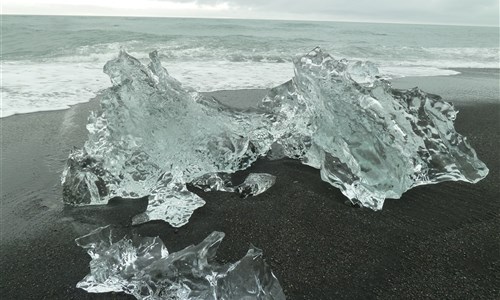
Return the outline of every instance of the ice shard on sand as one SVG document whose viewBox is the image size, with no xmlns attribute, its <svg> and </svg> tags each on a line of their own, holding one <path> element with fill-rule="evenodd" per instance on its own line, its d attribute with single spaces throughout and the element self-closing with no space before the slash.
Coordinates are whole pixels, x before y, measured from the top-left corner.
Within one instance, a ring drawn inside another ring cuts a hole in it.
<svg viewBox="0 0 500 300">
<path fill-rule="evenodd" d="M 138 235 L 116 239 L 110 226 L 105 226 L 97 229 L 86 235 L 76 239 L 77 244 L 86 250 L 92 259 L 90 263 L 90 273 L 77 284 L 78 287 L 92 293 L 123 292 L 133 295 L 138 299 L 170 299 L 175 300 L 200 299 L 243 299 L 280 300 L 285 299 L 281 286 L 269 267 L 262 258 L 262 251 L 252 246 L 244 257 L 235 263 L 220 264 L 215 261 L 216 252 L 224 236 L 222 232 L 214 232 L 197 245 L 191 245 L 178 252 L 170 253 L 158 237 L 142 237 Z"/>
<path fill-rule="evenodd" d="M 156 52 L 150 54 L 151 63 L 147 66 L 124 52 L 106 64 L 104 71 L 110 76 L 113 86 L 106 90 L 101 100 L 101 111 L 92 115 L 88 123 L 89 138 L 84 147 L 70 154 L 63 176 L 64 198 L 66 202 L 77 205 L 90 204 L 105 204 L 110 198 L 118 196 L 129 198 L 149 196 L 149 204 L 146 212 L 133 219 L 135 224 L 157 219 L 165 220 L 175 227 L 186 223 L 194 210 L 205 203 L 201 198 L 187 190 L 186 184 L 191 183 L 209 190 L 236 190 L 227 179 L 227 175 L 246 168 L 260 157 L 291 157 L 320 170 L 322 179 L 338 188 L 353 202 L 376 210 L 381 209 L 386 198 L 399 198 L 406 190 L 419 185 L 458 180 L 475 183 L 487 175 L 488 169 L 465 139 L 454 130 L 453 123 L 457 113 L 452 104 L 442 101 L 439 96 L 428 94 L 416 88 L 408 90 L 393 89 L 389 81 L 379 77 L 377 68 L 369 62 L 353 62 L 335 59 L 318 48 L 294 59 L 295 76 L 289 81 L 272 89 L 256 108 L 243 111 L 231 108 L 185 87 L 169 75 L 162 66 Z M 261 183 L 268 187 L 272 179 Z"/>
</svg>

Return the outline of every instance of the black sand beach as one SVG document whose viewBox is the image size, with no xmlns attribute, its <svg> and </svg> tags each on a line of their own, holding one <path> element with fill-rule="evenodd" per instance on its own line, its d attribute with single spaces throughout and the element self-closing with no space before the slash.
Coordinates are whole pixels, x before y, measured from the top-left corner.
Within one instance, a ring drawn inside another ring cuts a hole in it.
<svg viewBox="0 0 500 300">
<path fill-rule="evenodd" d="M 451 182 L 414 188 L 397 200 L 387 200 L 382 211 L 375 212 L 345 204 L 346 198 L 336 189 L 321 180 L 318 171 L 291 160 L 261 161 L 245 172 L 259 171 L 277 175 L 277 183 L 266 192 L 253 198 L 241 199 L 235 194 L 219 192 L 207 193 L 197 191 L 208 203 L 196 211 L 187 225 L 177 230 L 162 222 L 153 222 L 135 227 L 130 226 L 131 217 L 146 208 L 146 201 L 113 201 L 106 206 L 76 208 L 63 205 L 59 178 L 69 151 L 74 147 L 81 147 L 86 139 L 85 124 L 89 111 L 97 107 L 96 101 L 75 106 L 68 110 L 18 115 L 0 119 L 2 141 L 1 166 L 1 299 L 128 299 L 133 297 L 121 294 L 90 294 L 74 287 L 88 272 L 89 256 L 74 243 L 74 239 L 100 226 L 114 224 L 125 232 L 135 229 L 141 234 L 161 237 L 170 251 L 177 251 L 191 244 L 198 243 L 214 230 L 226 232 L 226 236 L 218 252 L 218 259 L 223 262 L 238 260 L 245 254 L 250 243 L 264 250 L 265 258 L 280 281 L 288 299 L 500 299 L 500 237 L 499 233 L 500 183 L 500 115 L 499 70 L 463 69 L 461 75 L 447 77 L 407 78 L 396 81 L 395 87 L 420 87 L 426 91 L 442 95 L 445 100 L 454 102 L 460 111 L 456 123 L 456 130 L 465 135 L 490 170 L 490 174 L 478 184 Z M 235 96 L 240 103 L 259 98 L 263 91 L 247 91 L 212 92 L 215 97 L 228 101 Z"/>
</svg>

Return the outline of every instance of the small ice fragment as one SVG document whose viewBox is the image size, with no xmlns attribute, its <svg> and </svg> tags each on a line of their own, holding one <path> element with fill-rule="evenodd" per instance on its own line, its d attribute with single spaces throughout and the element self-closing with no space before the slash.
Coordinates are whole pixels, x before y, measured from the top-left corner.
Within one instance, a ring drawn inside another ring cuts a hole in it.
<svg viewBox="0 0 500 300">
<path fill-rule="evenodd" d="M 371 85 L 375 82 L 376 78 L 379 74 L 378 68 L 372 63 L 368 61 L 366 62 L 356 61 L 347 65 L 347 71 L 350 78 L 354 81 L 360 84 L 364 84 Z"/>
<path fill-rule="evenodd" d="M 225 234 L 215 231 L 199 244 L 195 246 L 191 245 L 178 252 L 169 253 L 159 237 L 142 237 L 138 235 L 118 239 L 114 236 L 110 226 L 99 228 L 84 236 L 76 239 L 76 243 L 81 247 L 87 250 L 92 259 L 90 263 L 90 273 L 78 283 L 77 287 L 93 293 L 122 292 L 133 295 L 138 299 L 173 299 L 177 300 L 198 299 L 245 299 L 280 300 L 286 298 L 277 279 L 263 259 L 261 250 L 252 246 L 242 259 L 233 264 L 218 264 L 215 260 L 216 252 Z"/>
<path fill-rule="evenodd" d="M 195 186 L 199 188 L 206 192 L 211 191 L 215 191 L 234 192 L 234 187 L 231 180 L 231 174 L 217 173 L 210 174 L 206 174 L 198 178 L 191 183 Z"/>
<path fill-rule="evenodd" d="M 264 192 L 274 185 L 275 181 L 276 181 L 276 177 L 270 174 L 264 173 L 250 173 L 243 183 L 235 187 L 235 191 L 240 194 L 241 197 L 244 198 L 251 196 L 255 196 L 260 194 Z"/>
<path fill-rule="evenodd" d="M 275 183 L 276 177 L 272 175 L 264 173 L 250 173 L 244 181 L 244 182 L 239 185 L 233 185 L 230 174 L 217 174 L 207 174 L 199 178 L 192 182 L 193 185 L 205 191 L 213 191 L 236 192 L 243 198 L 251 196 L 255 196 L 264 192 L 271 187 Z"/>
</svg>

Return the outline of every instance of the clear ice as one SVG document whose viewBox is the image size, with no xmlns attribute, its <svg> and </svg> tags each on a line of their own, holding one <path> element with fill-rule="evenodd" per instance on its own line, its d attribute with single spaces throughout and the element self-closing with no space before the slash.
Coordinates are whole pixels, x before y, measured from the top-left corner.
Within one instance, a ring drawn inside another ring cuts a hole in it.
<svg viewBox="0 0 500 300">
<path fill-rule="evenodd" d="M 272 175 L 264 173 L 251 173 L 245 180 L 242 184 L 236 186 L 235 190 L 241 197 L 245 198 L 249 196 L 255 196 L 260 194 L 264 192 L 275 184 L 276 177 Z"/>
<path fill-rule="evenodd" d="M 233 184 L 229 174 L 208 174 L 200 178 L 193 182 L 195 186 L 204 190 L 205 191 L 222 191 L 238 193 L 242 198 L 259 195 L 267 190 L 275 184 L 276 177 L 270 174 L 264 173 L 250 173 L 246 178 L 243 183 L 235 186 Z"/>
<path fill-rule="evenodd" d="M 84 236 L 76 239 L 76 243 L 81 247 L 87 250 L 92 259 L 90 263 L 90 273 L 78 283 L 77 287 L 92 293 L 123 292 L 133 295 L 138 299 L 170 299 L 174 300 L 195 299 L 248 299 L 277 300 L 286 299 L 277 279 L 263 259 L 261 250 L 252 246 L 244 257 L 235 263 L 219 264 L 215 261 L 216 252 L 225 234 L 215 231 L 199 244 L 189 246 L 179 252 L 169 253 L 159 237 L 143 237 L 135 235 L 117 240 L 110 226 L 99 228 Z"/>
<path fill-rule="evenodd" d="M 147 66 L 124 52 L 106 64 L 103 70 L 110 76 L 113 86 L 106 90 L 101 101 L 101 111 L 90 116 L 88 125 L 89 137 L 83 149 L 71 152 L 63 176 L 64 201 L 75 205 L 104 204 L 111 198 L 118 196 L 128 198 L 150 196 L 147 211 L 133 219 L 135 224 L 153 220 L 164 220 L 177 227 L 185 224 L 194 210 L 204 204 L 203 199 L 186 189 L 187 182 L 208 190 L 238 191 L 243 196 L 257 194 L 271 186 L 275 179 L 249 177 L 246 187 L 231 186 L 228 174 L 247 168 L 260 157 L 274 159 L 285 157 L 299 159 L 305 164 L 319 169 L 323 180 L 338 188 L 354 203 L 377 210 L 381 209 L 386 198 L 400 198 L 405 191 L 419 185 L 461 180 L 474 183 L 487 176 L 488 170 L 464 137 L 456 132 L 453 125 L 457 113 L 452 104 L 442 101 L 439 96 L 425 93 L 417 88 L 406 90 L 393 89 L 389 81 L 379 76 L 377 68 L 371 62 L 353 62 L 336 60 L 318 48 L 294 59 L 295 76 L 289 81 L 272 89 L 256 109 L 240 110 L 231 108 L 181 85 L 162 66 L 155 51 L 150 54 L 151 63 Z"/>
</svg>

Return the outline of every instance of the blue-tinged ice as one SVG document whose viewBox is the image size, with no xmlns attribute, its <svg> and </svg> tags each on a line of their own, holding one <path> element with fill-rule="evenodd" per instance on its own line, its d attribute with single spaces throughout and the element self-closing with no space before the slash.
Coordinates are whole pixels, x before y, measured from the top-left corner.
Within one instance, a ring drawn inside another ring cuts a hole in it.
<svg viewBox="0 0 500 300">
<path fill-rule="evenodd" d="M 101 100 L 101 112 L 90 116 L 88 125 L 89 137 L 83 149 L 75 151 L 70 155 L 63 176 L 63 188 L 64 198 L 67 203 L 79 205 L 105 204 L 113 197 L 133 198 L 149 196 L 147 211 L 133 219 L 134 224 L 155 220 L 165 220 L 175 227 L 184 226 L 195 209 L 204 205 L 204 200 L 186 188 L 186 183 L 194 182 L 208 174 L 231 173 L 248 167 L 258 158 L 266 154 L 273 140 L 268 130 L 269 123 L 262 112 L 241 112 L 223 105 L 212 98 L 206 98 L 187 88 L 170 76 L 161 65 L 156 52 L 150 53 L 151 63 L 147 67 L 125 52 L 121 52 L 118 58 L 110 61 L 105 65 L 104 70 L 110 77 L 113 84 L 104 94 Z"/>
<path fill-rule="evenodd" d="M 289 82 L 273 89 L 263 101 L 269 115 L 275 116 L 270 130 L 276 141 L 284 147 L 284 156 L 300 158 L 304 163 L 319 169 L 323 180 L 339 188 L 351 201 L 376 210 L 381 209 L 386 198 L 400 198 L 404 192 L 415 186 L 446 181 L 465 181 L 475 183 L 488 175 L 488 168 L 477 157 L 476 153 L 464 137 L 456 132 L 453 125 L 457 113 L 452 104 L 441 100 L 439 96 L 425 93 L 417 88 L 406 90 L 393 89 L 389 81 L 379 77 L 377 68 L 369 62 L 349 62 L 345 60 L 337 60 L 317 48 L 308 54 L 294 59 L 295 77 Z"/>
<path fill-rule="evenodd" d="M 251 246 L 246 255 L 240 260 L 234 263 L 220 264 L 215 261 L 216 252 L 225 234 L 215 231 L 199 244 L 189 246 L 179 252 L 169 253 L 159 237 L 142 237 L 138 235 L 126 236 L 120 239 L 116 238 L 110 226 L 99 228 L 84 236 L 76 239 L 76 243 L 81 247 L 87 250 L 92 259 L 90 263 L 90 273 L 77 284 L 78 287 L 92 293 L 121 292 L 133 295 L 138 299 L 206 300 L 228 299 L 282 300 L 286 298 L 277 279 L 263 259 L 261 249 Z"/>
<path fill-rule="evenodd" d="M 290 81 L 272 89 L 256 108 L 246 110 L 234 109 L 183 86 L 162 67 L 156 52 L 150 53 L 151 63 L 147 67 L 125 52 L 107 63 L 104 69 L 114 85 L 105 92 L 101 102 L 101 110 L 89 117 L 89 138 L 84 147 L 70 154 L 63 176 L 64 200 L 72 205 L 104 204 L 113 197 L 136 198 L 149 196 L 148 210 L 132 220 L 135 224 L 153 220 L 164 220 L 177 227 L 186 224 L 195 209 L 204 205 L 204 200 L 186 188 L 187 183 L 208 190 L 237 191 L 243 196 L 259 194 L 275 183 L 272 177 L 258 178 L 249 176 L 246 187 L 233 185 L 228 175 L 247 168 L 260 157 L 278 158 L 291 157 L 320 170 L 322 179 L 338 188 L 353 202 L 376 210 L 381 209 L 386 198 L 399 198 L 407 190 L 418 185 L 460 180 L 474 183 L 485 177 L 489 170 L 464 138 L 454 130 L 453 123 L 457 113 L 451 104 L 418 89 L 398 90 L 392 88 L 390 82 L 379 76 L 376 66 L 369 62 L 353 62 L 337 60 L 317 48 L 307 54 L 294 59 L 295 75 Z"/>
</svg>

